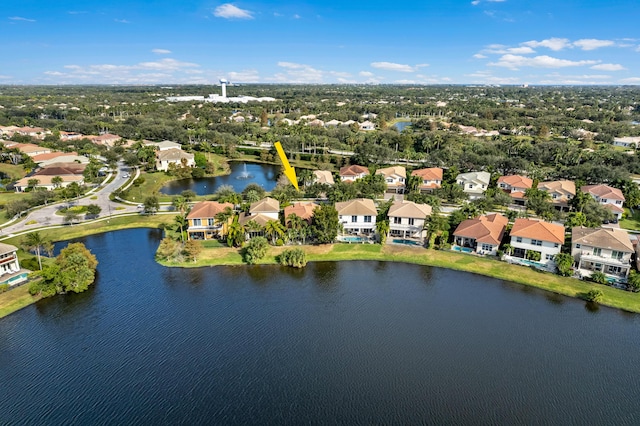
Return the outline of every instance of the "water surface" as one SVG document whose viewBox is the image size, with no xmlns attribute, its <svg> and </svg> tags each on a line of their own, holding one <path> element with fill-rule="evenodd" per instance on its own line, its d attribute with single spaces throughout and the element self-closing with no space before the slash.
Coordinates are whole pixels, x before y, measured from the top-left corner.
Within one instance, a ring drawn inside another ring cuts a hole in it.
<svg viewBox="0 0 640 426">
<path fill-rule="evenodd" d="M 582 302 L 506 282 L 439 268 L 378 262 L 311 263 L 301 272 L 273 266 L 172 269 L 157 266 L 152 257 L 162 235 L 156 230 L 127 230 L 83 239 L 100 260 L 98 280 L 88 292 L 46 299 L 0 321 L 0 424 L 372 424 L 532 424 L 639 424 L 640 316 L 603 308 L 592 311 Z"/>
<path fill-rule="evenodd" d="M 213 194 L 220 185 L 231 185 L 237 193 L 245 189 L 249 183 L 256 183 L 263 187 L 266 191 L 270 191 L 274 189 L 277 182 L 279 171 L 279 167 L 274 165 L 267 164 L 236 162 L 230 162 L 231 173 L 228 175 L 195 179 L 185 179 L 168 182 L 159 192 L 169 195 L 176 195 L 185 190 L 191 190 L 195 192 L 199 195 L 204 195 Z"/>
</svg>

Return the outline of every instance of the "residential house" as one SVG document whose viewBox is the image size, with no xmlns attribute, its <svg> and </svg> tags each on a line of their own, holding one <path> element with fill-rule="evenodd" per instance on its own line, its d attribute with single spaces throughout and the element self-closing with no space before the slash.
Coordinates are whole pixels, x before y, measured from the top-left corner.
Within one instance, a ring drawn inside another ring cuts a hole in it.
<svg viewBox="0 0 640 426">
<path fill-rule="evenodd" d="M 525 218 L 517 218 L 514 223 L 510 233 L 510 244 L 513 248 L 512 256 L 518 258 L 527 259 L 532 255 L 527 256 L 527 252 L 536 252 L 540 254 L 540 263 L 546 265 L 552 263 L 555 255 L 560 253 L 563 244 L 565 240 L 565 230 L 563 226 L 535 219 Z"/>
<path fill-rule="evenodd" d="M 625 198 L 621 190 L 602 184 L 597 185 L 587 185 L 580 188 L 583 193 L 588 193 L 599 203 L 608 209 L 612 211 L 617 220 L 621 219 L 623 212 L 623 205 L 625 201 Z"/>
<path fill-rule="evenodd" d="M 188 224 L 187 234 L 189 239 L 200 240 L 207 240 L 223 236 L 225 232 L 225 222 L 216 219 L 217 214 L 224 212 L 228 208 L 233 210 L 234 206 L 230 203 L 221 203 L 214 201 L 203 201 L 195 204 L 187 216 Z M 231 218 L 229 218 L 226 223 L 230 222 Z"/>
<path fill-rule="evenodd" d="M 90 136 L 89 139 L 92 143 L 99 145 L 104 145 L 109 147 L 113 147 L 117 141 L 123 139 L 119 136 L 114 134 L 107 133 L 97 136 Z"/>
<path fill-rule="evenodd" d="M 84 136 L 83 134 L 75 132 L 71 132 L 61 131 L 59 133 L 59 137 L 61 141 L 66 141 L 79 140 L 83 138 Z"/>
<path fill-rule="evenodd" d="M 345 166 L 340 168 L 339 176 L 342 181 L 348 182 L 352 182 L 358 179 L 362 178 L 367 175 L 369 175 L 369 171 L 367 167 L 362 166 L 358 165 L 351 165 Z"/>
<path fill-rule="evenodd" d="M 366 234 L 364 235 L 374 234 L 376 230 L 376 222 L 377 210 L 373 200 L 361 198 L 348 201 L 334 203 L 339 216 L 339 221 L 342 225 L 345 234 Z"/>
<path fill-rule="evenodd" d="M 5 143 L 6 148 L 14 149 L 18 149 L 22 153 L 32 157 L 42 154 L 52 153 L 52 149 L 44 147 L 34 144 L 28 143 L 22 143 L 9 142 Z"/>
<path fill-rule="evenodd" d="M 508 175 L 506 176 L 501 176 L 497 181 L 497 187 L 501 189 L 512 197 L 514 203 L 520 205 L 525 205 L 525 194 L 526 190 L 531 189 L 533 184 L 532 179 L 519 175 Z"/>
<path fill-rule="evenodd" d="M 362 131 L 371 131 L 375 130 L 375 124 L 367 120 L 361 123 L 359 123 L 359 129 Z"/>
<path fill-rule="evenodd" d="M 170 148 L 172 149 L 158 150 L 156 153 L 156 169 L 159 171 L 169 171 L 170 165 L 174 165 L 176 167 L 195 167 L 195 158 L 194 154 L 186 152 L 176 148 Z"/>
<path fill-rule="evenodd" d="M 383 175 L 386 183 L 388 192 L 399 193 L 404 193 L 406 185 L 406 170 L 404 166 L 393 166 L 391 167 L 378 169 L 375 173 L 377 175 Z"/>
<path fill-rule="evenodd" d="M 29 271 L 22 269 L 19 264 L 17 253 L 18 248 L 12 245 L 0 243 L 0 284 L 5 284 L 14 285 L 22 282 L 26 280 Z"/>
<path fill-rule="evenodd" d="M 640 137 L 636 136 L 635 137 L 629 136 L 627 137 L 620 137 L 614 138 L 613 145 L 616 146 L 627 148 L 637 149 L 640 142 Z"/>
<path fill-rule="evenodd" d="M 14 183 L 15 192 L 24 192 L 29 186 L 30 181 L 35 180 L 37 182 L 33 188 L 43 188 L 47 190 L 52 190 L 61 187 L 65 187 L 76 181 L 79 185 L 84 185 L 84 178 L 83 173 L 86 165 L 77 163 L 54 163 L 39 170 L 30 176 L 21 179 Z M 54 182 L 56 176 L 60 178 L 62 182 Z"/>
<path fill-rule="evenodd" d="M 76 152 L 62 152 L 56 151 L 48 153 L 36 155 L 32 157 L 33 161 L 37 163 L 39 166 L 44 167 L 57 163 L 78 163 L 87 164 L 91 161 L 87 157 L 78 155 Z"/>
<path fill-rule="evenodd" d="M 508 218 L 500 214 L 490 214 L 461 222 L 453 233 L 455 245 L 462 248 L 472 249 L 473 252 L 484 255 L 496 255 L 506 229 L 508 222 Z"/>
<path fill-rule="evenodd" d="M 279 201 L 269 197 L 267 197 L 251 204 L 249 210 L 249 214 L 241 213 L 239 220 L 241 224 L 245 225 L 252 221 L 256 223 L 261 227 L 265 226 L 267 222 L 274 220 L 279 220 L 279 214 L 280 208 Z M 253 232 L 249 232 L 250 236 L 262 235 L 264 232 Z"/>
<path fill-rule="evenodd" d="M 426 235 L 425 223 L 427 219 L 431 214 L 432 210 L 432 206 L 425 204 L 418 204 L 410 201 L 402 200 L 396 200 L 389 209 L 388 216 L 389 220 L 390 236 L 395 237 L 423 240 Z"/>
<path fill-rule="evenodd" d="M 157 150 L 158 151 L 164 151 L 173 149 L 177 149 L 182 150 L 182 145 L 176 142 L 165 140 L 166 141 L 159 142 L 145 141 L 144 144 L 146 146 L 154 146 Z"/>
<path fill-rule="evenodd" d="M 551 195 L 551 201 L 555 208 L 559 210 L 566 211 L 570 210 L 570 201 L 572 200 L 576 193 L 575 183 L 567 180 L 560 180 L 558 181 L 552 181 L 542 182 L 538 184 L 538 189 L 547 192 Z"/>
<path fill-rule="evenodd" d="M 24 127 L 19 127 L 15 129 L 15 133 L 25 136 L 29 136 L 33 138 L 43 140 L 47 135 L 51 134 L 51 131 L 38 127 L 30 127 L 26 126 Z"/>
<path fill-rule="evenodd" d="M 289 216 L 293 214 L 299 217 L 303 220 L 310 224 L 312 220 L 315 209 L 319 207 L 319 205 L 315 203 L 311 202 L 296 202 L 284 208 L 284 216 L 287 227 L 290 221 Z"/>
<path fill-rule="evenodd" d="M 313 171 L 314 179 L 314 183 L 326 184 L 327 185 L 332 185 L 334 184 L 334 180 L 331 172 L 326 170 L 315 170 Z"/>
<path fill-rule="evenodd" d="M 422 180 L 418 188 L 422 193 L 431 192 L 436 189 L 440 188 L 442 184 L 443 174 L 443 168 L 426 168 L 424 169 L 419 169 L 412 171 L 412 176 L 419 176 Z"/>
<path fill-rule="evenodd" d="M 596 270 L 616 279 L 623 279 L 628 276 L 631 266 L 631 259 L 634 249 L 628 233 L 620 228 L 596 228 L 574 227 L 572 233 L 571 253 L 582 276 L 588 276 Z"/>
<path fill-rule="evenodd" d="M 470 200 L 481 198 L 486 191 L 489 185 L 491 176 L 489 172 L 472 172 L 466 173 L 459 174 L 456 178 L 456 183 L 462 187 L 464 192 L 468 194 Z"/>
</svg>

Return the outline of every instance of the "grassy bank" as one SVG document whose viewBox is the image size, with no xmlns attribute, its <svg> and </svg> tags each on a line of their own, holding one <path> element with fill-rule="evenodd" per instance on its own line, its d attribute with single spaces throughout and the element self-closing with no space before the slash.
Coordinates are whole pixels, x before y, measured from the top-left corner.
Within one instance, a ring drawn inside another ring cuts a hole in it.
<svg viewBox="0 0 640 426">
<path fill-rule="evenodd" d="M 521 284 L 572 297 L 581 298 L 590 290 L 596 288 L 601 290 L 604 296 L 599 304 L 632 312 L 640 313 L 640 293 L 633 293 L 605 286 L 534 270 L 523 266 L 508 264 L 495 259 L 485 258 L 447 251 L 427 250 L 426 249 L 394 246 L 334 244 L 336 245 L 308 246 L 303 247 L 309 261 L 333 261 L 366 260 L 392 261 L 439 267 L 474 273 Z M 238 249 L 226 248 L 204 249 L 199 261 L 181 264 L 160 262 L 166 266 L 192 267 L 222 265 L 243 265 L 242 258 Z M 276 264 L 276 258 L 286 247 L 270 247 L 267 256 L 259 263 L 264 264 Z"/>
<path fill-rule="evenodd" d="M 24 285 L 4 293 L 0 293 L 0 319 L 31 304 L 36 302 L 39 298 L 30 295 L 28 291 L 28 285 Z"/>
</svg>

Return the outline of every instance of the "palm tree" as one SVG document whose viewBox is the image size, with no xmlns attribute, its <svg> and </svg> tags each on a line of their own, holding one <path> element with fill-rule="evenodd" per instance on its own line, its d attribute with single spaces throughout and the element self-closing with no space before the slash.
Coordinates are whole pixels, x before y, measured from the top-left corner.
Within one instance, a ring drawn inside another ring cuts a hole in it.
<svg viewBox="0 0 640 426">
<path fill-rule="evenodd" d="M 279 236 L 283 236 L 285 232 L 285 228 L 279 221 L 275 220 L 269 220 L 265 225 L 265 233 L 271 236 L 272 240 L 272 244 L 274 245 L 276 244 L 276 240 Z"/>
<path fill-rule="evenodd" d="M 225 207 L 225 209 L 215 215 L 214 219 L 222 224 L 222 231 L 221 235 L 224 237 L 226 235 L 228 226 L 229 226 L 229 219 L 233 217 L 235 215 L 234 214 L 233 210 L 229 207 Z"/>
<path fill-rule="evenodd" d="M 184 216 L 186 211 L 189 209 L 189 205 L 187 200 L 183 197 L 181 196 L 173 197 L 172 204 L 176 210 L 180 211 L 180 214 Z"/>
<path fill-rule="evenodd" d="M 245 227 L 241 224 L 240 224 L 238 220 L 238 216 L 235 216 L 234 219 L 228 228 L 227 239 L 227 245 L 231 247 L 232 246 L 240 246 L 244 242 L 245 234 Z"/>
<path fill-rule="evenodd" d="M 26 235 L 24 242 L 24 244 L 29 251 L 34 250 L 36 253 L 40 270 L 42 270 L 41 255 L 41 250 L 47 248 L 48 248 L 49 242 L 38 232 L 33 232 Z"/>
<path fill-rule="evenodd" d="M 385 242 L 390 229 L 390 226 L 389 221 L 385 220 L 380 220 L 382 221 L 376 221 L 376 230 L 379 236 L 380 236 L 380 240 L 381 244 L 384 244 Z"/>
<path fill-rule="evenodd" d="M 54 176 L 51 181 L 52 185 L 53 183 L 54 188 L 59 188 L 63 182 L 63 181 L 62 177 L 58 176 Z"/>
<path fill-rule="evenodd" d="M 184 229 L 188 226 L 188 222 L 185 215 L 178 215 L 174 217 L 174 222 L 179 226 L 180 230 L 180 239 L 183 243 L 184 241 Z"/>
</svg>

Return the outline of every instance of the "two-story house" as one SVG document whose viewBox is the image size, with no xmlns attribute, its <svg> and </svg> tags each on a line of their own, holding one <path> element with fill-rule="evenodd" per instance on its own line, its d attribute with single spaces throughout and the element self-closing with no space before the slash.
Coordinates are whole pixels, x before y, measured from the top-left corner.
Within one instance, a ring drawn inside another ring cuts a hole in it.
<svg viewBox="0 0 640 426">
<path fill-rule="evenodd" d="M 418 187 L 421 193 L 426 193 L 433 192 L 433 190 L 440 188 L 442 184 L 443 174 L 443 168 L 426 168 L 424 169 L 418 169 L 412 171 L 411 175 L 420 177 L 422 181 Z"/>
<path fill-rule="evenodd" d="M 195 204 L 187 216 L 188 226 L 187 231 L 188 239 L 201 240 L 207 240 L 219 237 L 224 235 L 226 231 L 225 227 L 231 220 L 230 216 L 226 221 L 217 219 L 216 216 L 228 209 L 233 210 L 234 206 L 230 203 L 221 203 L 214 201 L 203 201 Z"/>
<path fill-rule="evenodd" d="M 345 166 L 340 168 L 339 174 L 341 181 L 352 182 L 365 176 L 370 174 L 369 169 L 366 167 L 358 165 L 351 165 Z"/>
<path fill-rule="evenodd" d="M 623 205 L 625 201 L 625 197 L 620 189 L 615 188 L 602 184 L 597 185 L 587 185 L 580 188 L 582 192 L 590 194 L 595 200 L 606 208 L 612 211 L 617 220 L 621 219 L 623 212 Z"/>
<path fill-rule="evenodd" d="M 526 259 L 535 257 L 527 252 L 535 252 L 539 253 L 539 263 L 547 265 L 553 262 L 555 255 L 560 253 L 563 244 L 565 240 L 565 230 L 563 226 L 535 219 L 525 218 L 517 218 L 514 223 L 510 233 L 510 244 L 513 249 L 513 257 Z"/>
<path fill-rule="evenodd" d="M 470 200 L 482 198 L 489 185 L 491 176 L 489 172 L 471 172 L 469 173 L 465 173 L 459 174 L 456 178 L 456 183 L 462 187 L 464 192 L 468 195 Z"/>
<path fill-rule="evenodd" d="M 454 237 L 454 249 L 458 249 L 462 248 L 469 249 L 478 254 L 489 255 L 496 255 L 498 249 L 504 235 L 508 222 L 508 218 L 500 214 L 490 214 L 492 215 L 481 216 L 461 222 L 453 233 Z"/>
<path fill-rule="evenodd" d="M 392 166 L 394 167 L 383 168 L 376 170 L 375 174 L 384 176 L 387 187 L 387 192 L 398 193 L 404 193 L 406 185 L 406 170 L 404 166 Z"/>
<path fill-rule="evenodd" d="M 427 219 L 431 214 L 432 210 L 432 206 L 425 204 L 419 204 L 405 200 L 396 200 L 389 209 L 388 213 L 390 233 L 391 237 L 397 237 L 423 240 L 426 235 L 425 223 Z"/>
<path fill-rule="evenodd" d="M 186 152 L 180 149 L 172 148 L 173 149 L 161 150 L 156 151 L 156 169 L 159 171 L 168 171 L 172 164 L 174 167 L 195 167 L 195 158 L 194 154 Z"/>
<path fill-rule="evenodd" d="M 575 197 L 576 191 L 575 184 L 573 181 L 564 180 L 541 182 L 539 182 L 537 189 L 544 191 L 550 194 L 552 203 L 555 208 L 562 211 L 568 211 L 570 208 L 569 202 Z"/>
<path fill-rule="evenodd" d="M 374 234 L 376 230 L 376 222 L 377 210 L 373 200 L 361 198 L 348 201 L 334 203 L 339 216 L 339 222 L 342 226 L 343 230 L 345 234 L 363 234 L 367 235 Z"/>
<path fill-rule="evenodd" d="M 314 170 L 313 173 L 313 182 L 316 183 L 324 184 L 328 185 L 332 185 L 334 184 L 334 180 L 331 172 L 327 170 Z"/>
<path fill-rule="evenodd" d="M 311 202 L 296 202 L 284 208 L 284 216 L 286 225 L 289 226 L 290 224 L 290 220 L 289 218 L 291 214 L 295 215 L 310 224 L 312 220 L 315 209 L 319 207 L 319 205 L 315 203 Z"/>
<path fill-rule="evenodd" d="M 30 271 L 22 269 L 19 264 L 17 253 L 17 247 L 4 243 L 0 243 L 0 284 L 5 284 L 14 285 L 22 282 L 26 280 L 27 276 Z"/>
<path fill-rule="evenodd" d="M 596 228 L 574 227 L 572 231 L 572 249 L 571 253 L 581 274 L 588 276 L 596 270 L 617 279 L 623 279 L 627 277 L 630 271 L 630 263 L 634 248 L 627 232 L 618 228 Z"/>
<path fill-rule="evenodd" d="M 499 177 L 497 181 L 497 187 L 507 193 L 512 197 L 514 204 L 521 205 L 525 205 L 525 194 L 526 190 L 531 189 L 533 184 L 532 179 L 519 175 L 508 175 Z"/>
</svg>

